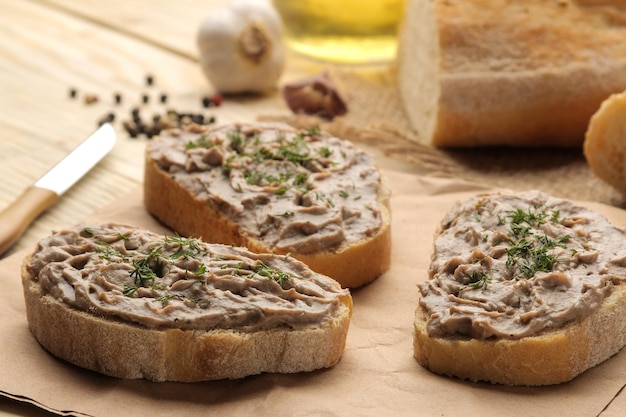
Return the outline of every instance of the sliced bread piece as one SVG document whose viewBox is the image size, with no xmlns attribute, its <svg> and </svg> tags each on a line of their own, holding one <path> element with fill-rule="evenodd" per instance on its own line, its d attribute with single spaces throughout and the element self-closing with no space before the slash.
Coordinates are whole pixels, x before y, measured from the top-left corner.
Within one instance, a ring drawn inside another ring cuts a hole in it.
<svg viewBox="0 0 626 417">
<path fill-rule="evenodd" d="M 252 253 L 244 249 L 173 236 L 163 236 L 129 226 L 110 224 L 82 224 L 70 229 L 59 231 L 40 241 L 36 249 L 23 261 L 22 276 L 28 321 L 32 334 L 46 350 L 58 357 L 81 367 L 119 378 L 186 382 L 243 377 L 264 372 L 277 373 L 294 373 L 331 367 L 339 361 L 343 352 L 352 309 L 351 295 L 332 279 L 312 271 L 304 264 L 288 256 Z"/>
<path fill-rule="evenodd" d="M 535 191 L 519 194 L 495 194 L 481 195 L 459 204 L 444 217 L 436 234 L 428 280 L 419 286 L 421 295 L 414 321 L 414 356 L 420 364 L 434 372 L 470 380 L 513 385 L 545 385 L 565 382 L 614 355 L 626 344 L 626 264 L 626 231 L 610 224 L 606 218 L 587 208 Z"/>
<path fill-rule="evenodd" d="M 232 124 L 215 127 L 193 125 L 186 128 L 168 131 L 149 143 L 147 147 L 144 182 L 144 204 L 151 214 L 181 235 L 198 237 L 206 241 L 244 246 L 253 251 L 287 254 L 304 262 L 315 271 L 330 276 L 345 287 L 359 287 L 375 279 L 389 268 L 391 256 L 389 189 L 383 175 L 370 155 L 358 149 L 350 142 L 329 135 L 316 129 L 299 130 L 283 124 L 258 123 L 254 124 Z"/>
</svg>

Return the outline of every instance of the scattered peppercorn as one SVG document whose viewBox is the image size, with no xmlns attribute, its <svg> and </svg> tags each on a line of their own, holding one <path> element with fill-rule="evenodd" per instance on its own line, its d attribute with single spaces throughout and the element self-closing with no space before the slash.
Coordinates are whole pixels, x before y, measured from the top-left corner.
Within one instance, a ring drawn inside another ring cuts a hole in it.
<svg viewBox="0 0 626 417">
<path fill-rule="evenodd" d="M 85 104 L 89 104 L 88 105 L 96 103 L 99 101 L 99 97 L 97 95 L 93 94 L 86 94 L 84 98 L 84 100 Z"/>
<path fill-rule="evenodd" d="M 131 114 L 133 122 L 136 123 L 136 124 L 141 122 L 141 117 L 139 108 L 136 107 L 131 110 Z"/>
<path fill-rule="evenodd" d="M 98 124 L 99 127 L 105 123 L 111 123 L 115 121 L 115 113 L 111 112 L 110 112 L 106 114 L 106 115 L 99 119 Z"/>
<path fill-rule="evenodd" d="M 211 116 L 207 117 L 199 113 L 182 113 L 172 109 L 167 110 L 166 114 L 154 114 L 150 122 L 144 123 L 141 118 L 140 112 L 138 108 L 133 108 L 131 112 L 132 120 L 123 122 L 123 127 L 132 139 L 144 134 L 146 138 L 150 139 L 160 134 L 162 130 L 193 124 L 199 124 L 206 125 L 215 123 L 215 117 Z"/>
<path fill-rule="evenodd" d="M 123 126 L 124 130 L 128 133 L 131 138 L 137 138 L 139 132 L 137 128 L 133 123 L 126 121 L 124 123 L 123 121 Z"/>
<path fill-rule="evenodd" d="M 219 107 L 222 104 L 223 98 L 221 95 L 214 95 L 212 98 L 212 102 L 214 105 Z"/>
<path fill-rule="evenodd" d="M 191 124 L 204 125 L 214 124 L 217 119 L 213 116 L 190 112 L 182 112 L 172 109 L 168 109 L 162 114 L 155 114 L 150 118 L 144 120 L 141 113 L 142 105 L 136 105 L 130 109 L 130 120 L 123 120 L 121 123 L 123 128 L 131 138 L 137 138 L 143 136 L 150 139 L 158 135 L 165 129 L 177 128 Z M 203 107 L 219 106 L 222 102 L 222 97 L 218 95 L 204 97 L 202 101 Z M 98 119 L 98 126 L 107 123 L 113 123 L 117 118 L 115 113 L 111 111 L 107 113 Z M 84 100 L 85 104 L 93 104 L 99 101 L 98 95 L 94 94 L 84 94 Z M 114 105 L 121 105 L 123 100 L 122 95 L 119 91 L 113 93 Z M 169 98 L 166 93 L 160 93 L 158 97 L 161 104 L 166 104 Z M 150 95 L 146 93 L 141 93 L 141 100 L 142 104 L 148 104 L 150 100 Z M 69 93 L 70 98 L 76 98 L 78 95 L 78 90 L 70 86 Z M 151 75 L 146 75 L 145 81 L 148 86 L 152 86 L 155 78 Z"/>
<path fill-rule="evenodd" d="M 215 95 L 211 97 L 205 95 L 202 99 L 202 107 L 207 108 L 211 106 L 219 106 L 222 104 L 223 98 L 221 95 Z"/>
</svg>

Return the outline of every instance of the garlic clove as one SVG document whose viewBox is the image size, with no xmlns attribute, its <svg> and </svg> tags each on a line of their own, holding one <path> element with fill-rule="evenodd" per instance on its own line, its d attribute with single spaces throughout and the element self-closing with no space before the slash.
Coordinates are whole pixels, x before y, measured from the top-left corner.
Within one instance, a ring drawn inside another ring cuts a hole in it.
<svg viewBox="0 0 626 417">
<path fill-rule="evenodd" d="M 283 41 L 283 29 L 280 17 L 272 5 L 266 1 L 244 0 L 236 0 L 227 6 L 217 10 L 202 22 L 197 33 L 197 42 L 200 53 L 200 62 L 204 73 L 212 85 L 222 94 L 250 93 L 264 93 L 274 89 L 284 70 L 286 56 Z"/>
</svg>

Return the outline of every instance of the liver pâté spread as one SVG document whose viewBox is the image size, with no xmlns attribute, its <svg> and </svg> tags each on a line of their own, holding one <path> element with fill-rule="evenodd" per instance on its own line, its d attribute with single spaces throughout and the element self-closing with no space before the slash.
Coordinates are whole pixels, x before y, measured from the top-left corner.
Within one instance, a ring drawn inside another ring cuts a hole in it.
<svg viewBox="0 0 626 417">
<path fill-rule="evenodd" d="M 250 235 L 262 241 L 270 248 L 283 253 L 290 252 L 304 254 L 336 249 L 342 245 L 360 241 L 376 234 L 382 225 L 378 197 L 381 175 L 372 156 L 354 147 L 351 142 L 334 137 L 315 129 L 301 130 L 282 124 L 252 124 L 235 124 L 218 127 L 194 126 L 170 131 L 148 145 L 147 153 L 158 165 L 191 193 L 216 208 Z"/>
<path fill-rule="evenodd" d="M 591 314 L 610 292 L 613 286 L 624 282 L 626 275 L 626 235 L 623 229 L 612 226 L 607 219 L 593 211 L 537 191 L 531 191 L 518 195 L 495 194 L 477 196 L 455 206 L 443 219 L 435 239 L 428 280 L 418 286 L 421 293 L 420 304 L 429 315 L 428 334 L 434 337 L 461 335 L 479 339 L 500 338 L 516 339 L 537 334 L 544 330 L 559 327 L 568 322 Z"/>
<path fill-rule="evenodd" d="M 319 326 L 328 321 L 341 303 L 341 298 L 350 295 L 333 280 L 314 272 L 300 262 L 288 256 L 255 254 L 241 248 L 206 243 L 177 236 L 164 236 L 129 226 L 106 224 L 83 224 L 70 229 L 57 232 L 40 241 L 27 266 L 28 270 L 39 282 L 44 292 L 73 308 L 99 316 L 113 318 L 153 328 L 172 328 L 205 330 L 222 329 L 250 331 L 282 327 L 298 329 Z"/>
</svg>

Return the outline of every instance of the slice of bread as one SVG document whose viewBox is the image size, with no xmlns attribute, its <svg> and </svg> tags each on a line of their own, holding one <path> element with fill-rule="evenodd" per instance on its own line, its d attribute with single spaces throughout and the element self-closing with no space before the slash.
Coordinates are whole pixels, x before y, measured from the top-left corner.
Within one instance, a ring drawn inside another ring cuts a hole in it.
<svg viewBox="0 0 626 417">
<path fill-rule="evenodd" d="M 626 195 L 626 92 L 621 93 L 612 95 L 603 101 L 601 105 L 591 119 L 587 130 L 583 150 L 588 163 L 593 173 L 606 182 Z"/>
<path fill-rule="evenodd" d="M 288 374 L 335 366 L 343 354 L 352 308 L 351 295 L 332 279 L 314 272 L 297 260 L 280 255 L 256 254 L 241 248 L 206 243 L 193 239 L 163 236 L 129 226 L 106 224 L 84 224 L 54 234 L 40 241 L 34 252 L 25 258 L 21 269 L 28 321 L 31 331 L 40 344 L 53 355 L 84 368 L 119 378 L 186 382 L 244 377 L 265 372 Z"/>
<path fill-rule="evenodd" d="M 373 158 L 346 141 L 316 130 L 299 130 L 283 124 L 260 123 L 256 124 L 235 124 L 216 127 L 196 126 L 170 131 L 153 140 L 147 147 L 144 180 L 144 202 L 148 211 L 163 223 L 181 235 L 198 237 L 206 241 L 244 246 L 255 252 L 287 253 L 304 262 L 315 271 L 330 276 L 343 286 L 352 288 L 361 286 L 375 279 L 389 268 L 391 257 L 391 236 L 388 185 Z"/>
<path fill-rule="evenodd" d="M 481 195 L 459 204 L 445 216 L 436 234 L 428 280 L 420 285 L 420 302 L 414 316 L 414 356 L 421 365 L 433 372 L 465 379 L 510 385 L 546 385 L 566 382 L 611 357 L 626 345 L 626 274 L 625 230 L 610 225 L 607 219 L 589 209 L 536 191 L 521 194 L 495 194 Z"/>
<path fill-rule="evenodd" d="M 407 114 L 422 143 L 445 147 L 465 147 L 485 145 L 535 146 L 581 146 L 591 116 L 605 98 L 626 88 L 626 6 L 622 0 L 531 0 L 518 2 L 501 0 L 412 0 L 408 2 L 399 42 L 397 73 L 399 92 Z"/>
</svg>

